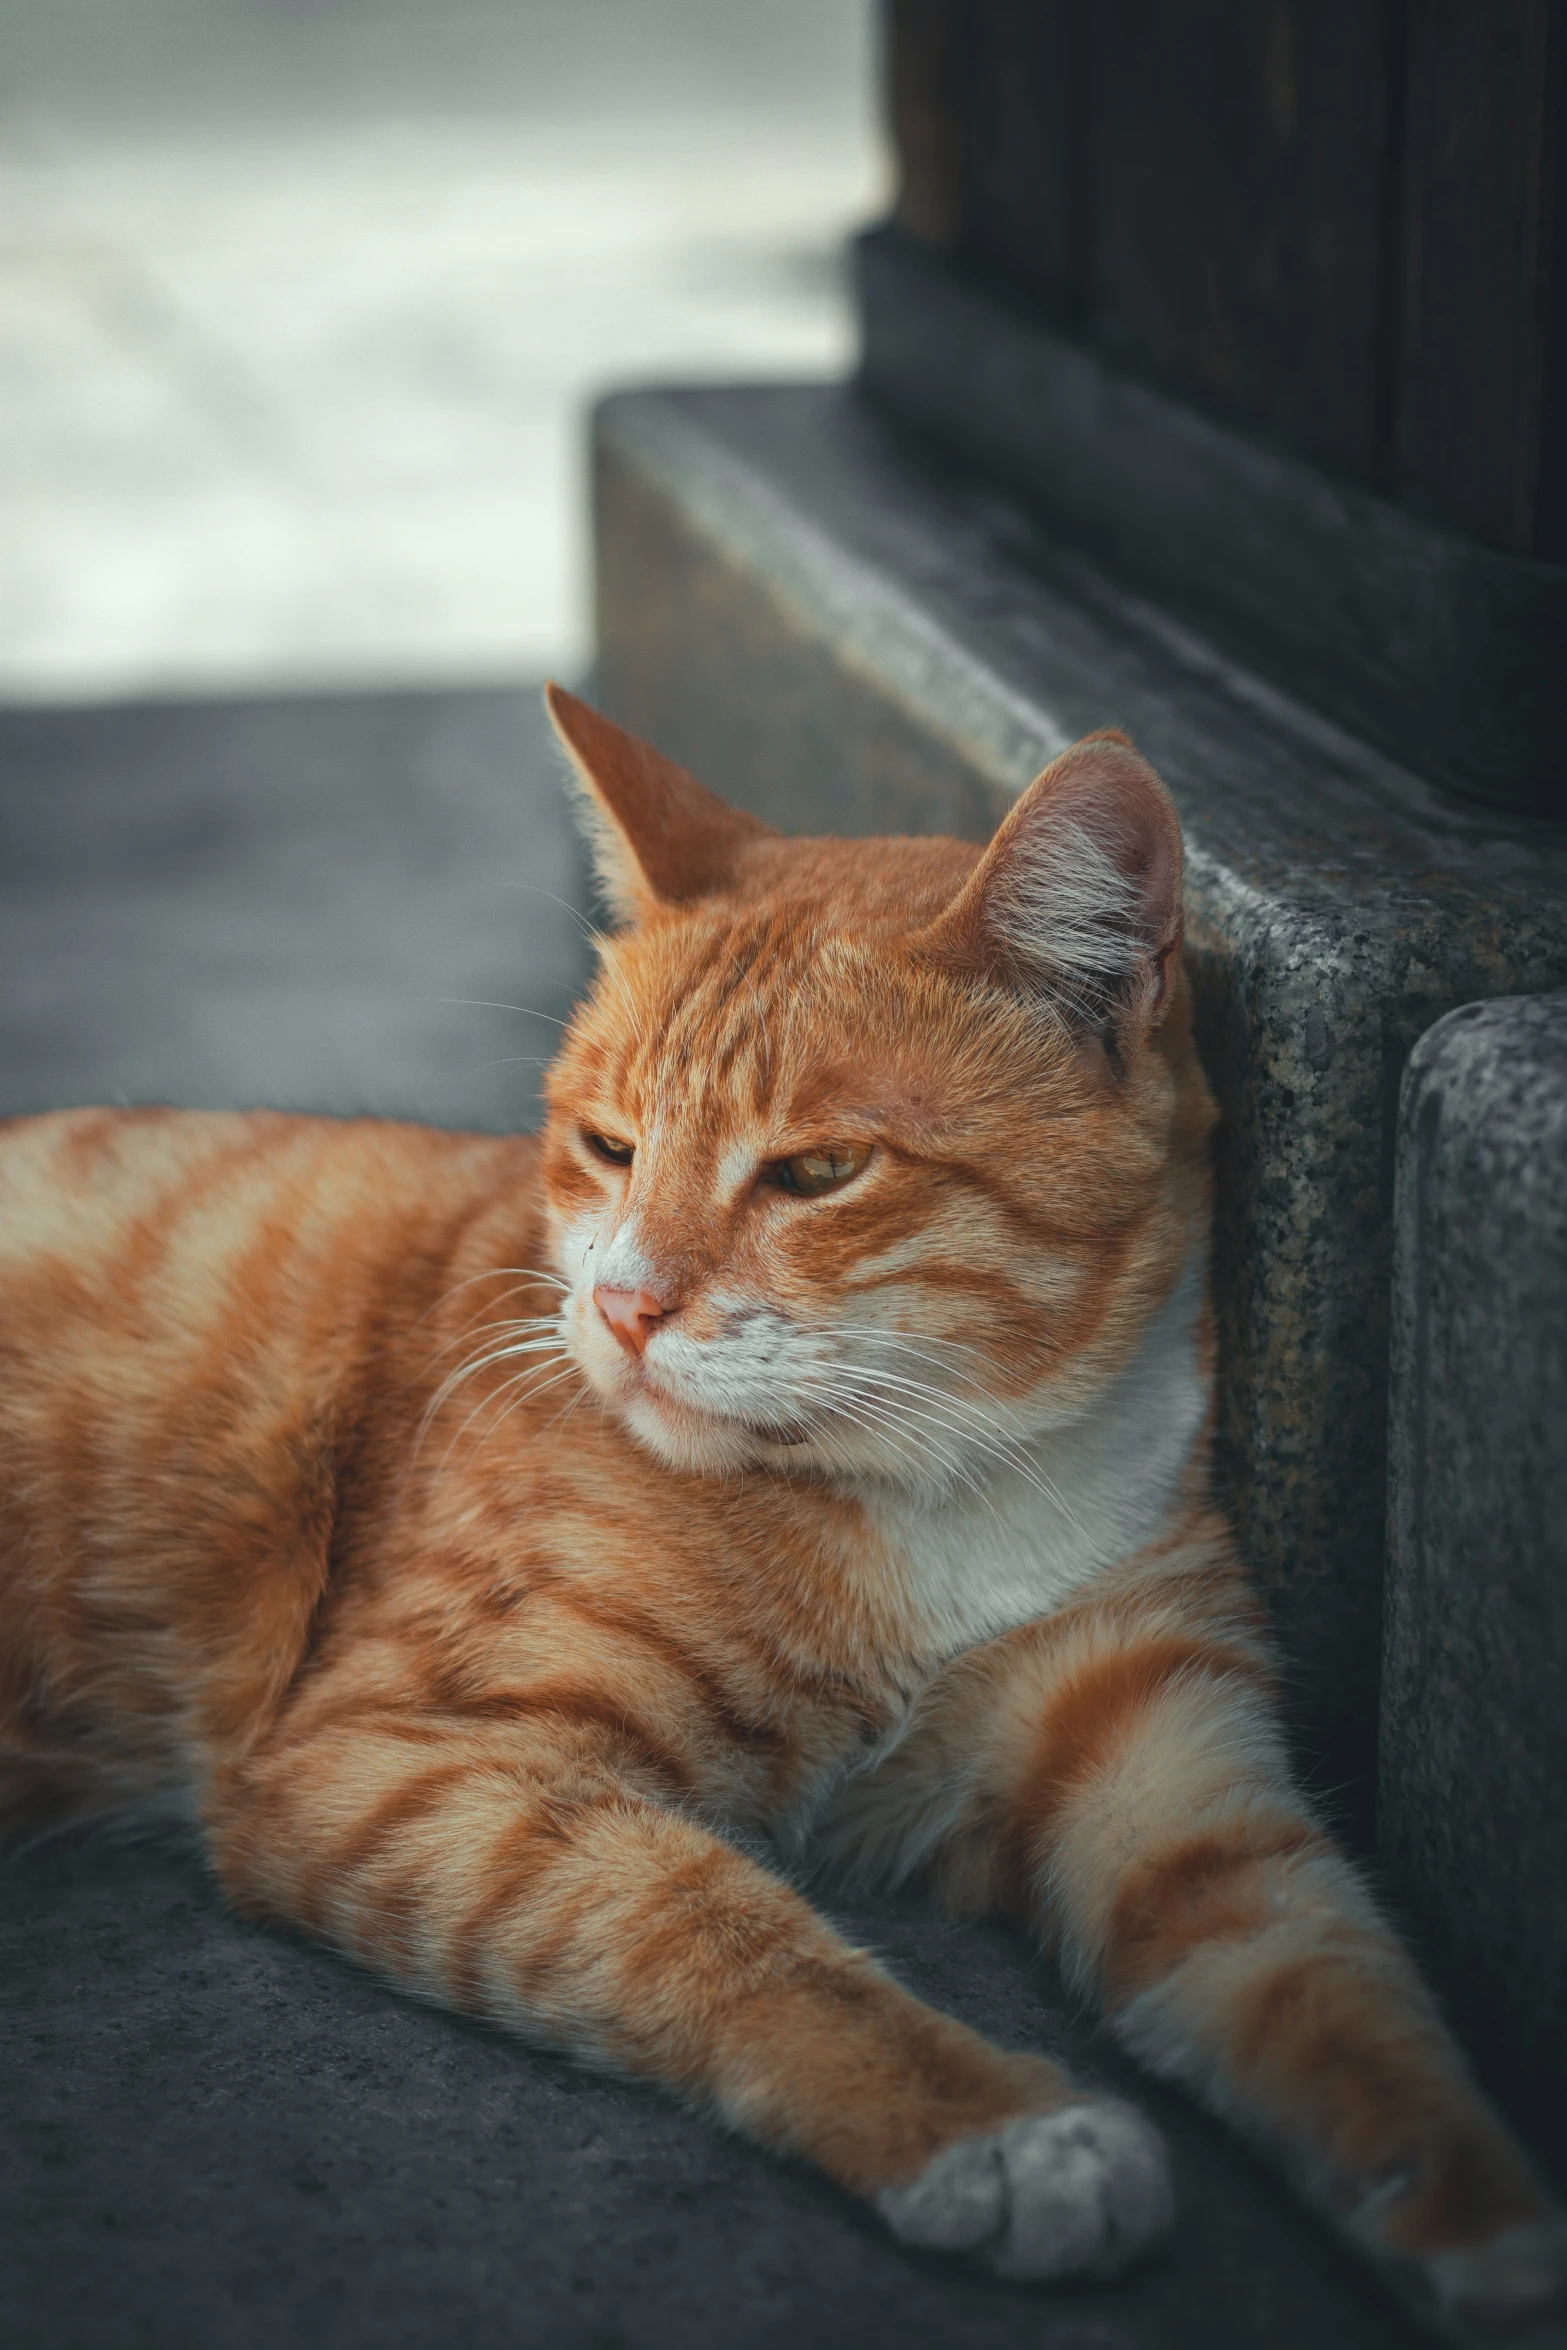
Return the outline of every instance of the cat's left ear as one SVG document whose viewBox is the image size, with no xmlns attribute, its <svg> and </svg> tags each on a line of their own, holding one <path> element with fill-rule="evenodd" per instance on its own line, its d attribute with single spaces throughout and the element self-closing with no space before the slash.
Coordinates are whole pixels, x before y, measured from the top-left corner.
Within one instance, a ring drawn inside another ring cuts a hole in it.
<svg viewBox="0 0 1567 2350">
<path fill-rule="evenodd" d="M 1177 814 L 1161 779 L 1124 736 L 1113 730 L 1076 743 L 1037 778 L 1010 811 L 958 897 L 928 935 L 943 957 L 989 971 L 1037 996 L 1070 1019 L 1094 1028 L 1156 1025 L 1168 1008 L 1182 942 L 1182 838 Z"/>
<path fill-rule="evenodd" d="M 552 681 L 544 690 L 549 715 L 574 770 L 599 881 L 616 916 L 627 921 L 641 920 L 659 909 L 721 891 L 733 882 L 745 846 L 776 835 L 764 823 L 729 807 L 695 780 L 689 773 Z"/>
</svg>

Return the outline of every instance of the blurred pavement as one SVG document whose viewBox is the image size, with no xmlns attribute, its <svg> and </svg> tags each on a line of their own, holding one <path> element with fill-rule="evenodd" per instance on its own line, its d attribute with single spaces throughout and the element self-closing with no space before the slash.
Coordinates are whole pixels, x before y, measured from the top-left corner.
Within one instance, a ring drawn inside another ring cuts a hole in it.
<svg viewBox="0 0 1567 2350">
<path fill-rule="evenodd" d="M 588 964 L 583 871 L 562 772 L 537 688 L 483 691 L 290 697 L 70 710 L 0 710 L 0 1116 L 83 1102 L 285 1107 L 394 1115 L 448 1125 L 513 1130 L 537 1122 L 539 1076 Z"/>
</svg>

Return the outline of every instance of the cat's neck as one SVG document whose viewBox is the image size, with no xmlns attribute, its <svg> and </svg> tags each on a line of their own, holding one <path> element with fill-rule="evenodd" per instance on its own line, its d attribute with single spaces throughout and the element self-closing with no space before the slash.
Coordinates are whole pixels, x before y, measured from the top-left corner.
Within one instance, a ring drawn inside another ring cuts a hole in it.
<svg viewBox="0 0 1567 2350">
<path fill-rule="evenodd" d="M 905 1563 L 915 1636 L 933 1657 L 945 1657 L 1059 1608 L 1097 1574 L 1145 1549 L 1172 1530 L 1208 1420 L 1211 1382 L 1202 1331 L 1206 1307 L 1206 1251 L 1194 1245 L 1168 1299 L 1149 1324 L 1134 1357 L 1076 1420 L 1030 1441 L 1016 1464 L 982 1462 L 972 1486 L 960 1485 L 942 1498 L 884 1491 L 865 1500 L 868 1513 L 891 1551 Z"/>
</svg>

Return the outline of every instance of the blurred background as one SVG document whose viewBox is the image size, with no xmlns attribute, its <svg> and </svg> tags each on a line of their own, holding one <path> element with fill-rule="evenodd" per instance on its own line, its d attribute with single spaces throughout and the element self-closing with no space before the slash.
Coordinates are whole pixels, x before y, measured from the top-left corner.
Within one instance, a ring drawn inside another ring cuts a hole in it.
<svg viewBox="0 0 1567 2350">
<path fill-rule="evenodd" d="M 597 389 L 634 378 L 833 375 L 851 364 L 842 239 L 882 201 L 870 0 L 172 0 L 0 0 L 0 1113 L 89 1098 L 288 1103 L 510 1126 L 536 1115 L 536 1071 L 584 967 L 577 862 L 536 708 L 537 679 L 579 673 L 589 653 L 584 411 Z"/>
<path fill-rule="evenodd" d="M 874 208 L 881 176 L 872 127 L 870 10 L 857 0 L 197 0 L 0 0 L 0 692 L 11 701 L 310 682 L 468 682 L 581 663 L 586 647 L 581 408 L 598 386 L 627 377 L 829 372 L 848 364 L 850 329 L 839 255 L 844 233 Z"/>
</svg>

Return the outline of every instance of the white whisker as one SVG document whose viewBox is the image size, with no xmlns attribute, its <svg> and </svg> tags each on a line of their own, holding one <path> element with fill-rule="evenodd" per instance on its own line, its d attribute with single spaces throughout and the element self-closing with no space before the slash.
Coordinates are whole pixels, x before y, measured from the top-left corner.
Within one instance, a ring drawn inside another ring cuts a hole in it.
<svg viewBox="0 0 1567 2350">
<path fill-rule="evenodd" d="M 932 1348 L 969 1354 L 989 1370 L 994 1370 L 995 1353 L 970 1343 L 954 1341 L 930 1334 L 895 1331 L 873 1326 L 833 1322 L 821 1326 L 824 1334 L 836 1337 L 857 1338 L 902 1349 L 918 1359 L 927 1350 Z M 1042 1362 L 1049 1360 L 1052 1350 L 1039 1340 L 1028 1340 L 1029 1350 Z"/>
<path fill-rule="evenodd" d="M 837 1411 L 853 1424 L 879 1440 L 895 1445 L 906 1455 L 912 1456 L 921 1468 L 929 1470 L 929 1454 L 919 1451 L 919 1439 L 902 1427 L 887 1413 L 860 1409 L 842 1402 Z M 983 1485 L 961 1461 L 948 1458 L 942 1461 L 942 1482 L 956 1481 L 978 1499 L 1000 1525 L 1002 1521 Z M 851 1473 L 857 1465 L 851 1461 L 843 1464 Z"/>
<path fill-rule="evenodd" d="M 493 1418 L 480 1432 L 479 1443 L 487 1443 L 504 1421 L 525 1404 L 536 1401 L 566 1380 L 578 1367 L 568 1359 L 539 1385 L 529 1386 Z M 509 1391 L 535 1376 L 535 1371 L 548 1366 L 537 1366 L 503 1383 L 487 1401 L 492 1404 L 498 1403 Z"/>
<path fill-rule="evenodd" d="M 569 1015 L 564 1019 L 545 1013 L 538 1009 L 490 999 L 458 999 L 437 996 L 425 999 L 436 1004 L 465 1008 L 489 1008 L 543 1020 L 562 1029 L 568 1025 Z"/>
<path fill-rule="evenodd" d="M 842 1365 L 817 1368 L 802 1381 L 802 1389 L 821 1399 L 829 1409 L 843 1410 L 851 1400 L 864 1408 L 875 1398 L 885 1416 L 894 1413 L 927 1431 L 949 1436 L 1010 1470 L 1050 1502 L 1079 1534 L 1085 1531 L 1064 1496 L 1018 1436 L 986 1424 L 977 1406 L 934 1386 L 874 1367 Z M 954 1473 L 962 1473 L 960 1463 L 950 1463 Z M 969 1476 L 976 1493 L 983 1489 Z"/>
<path fill-rule="evenodd" d="M 482 1397 L 469 1413 L 450 1441 L 442 1458 L 443 1467 L 454 1449 L 483 1411 L 497 1401 L 497 1392 Z M 551 1368 L 555 1363 L 565 1363 L 567 1368 L 575 1367 L 562 1355 L 557 1355 L 533 1365 L 502 1384 L 499 1394 L 504 1394 L 510 1387 Z M 553 1379 L 545 1384 L 554 1384 Z"/>
<path fill-rule="evenodd" d="M 557 1329 L 554 1333 L 543 1332 L 532 1338 L 484 1348 L 447 1375 L 428 1402 L 420 1423 L 419 1440 L 421 1444 L 431 1424 L 452 1396 L 471 1377 L 501 1362 L 525 1355 L 560 1356 L 565 1353 L 564 1338 Z"/>
<path fill-rule="evenodd" d="M 431 1368 L 453 1349 L 485 1332 L 506 1332 L 517 1335 L 559 1328 L 559 1314 L 512 1319 L 504 1318 L 483 1322 L 470 1322 L 440 1346 L 430 1358 Z"/>
<path fill-rule="evenodd" d="M 609 959 L 613 952 L 614 942 L 578 908 L 556 894 L 537 885 L 515 884 L 518 889 L 543 897 L 567 911 L 601 951 L 603 959 L 600 967 L 614 979 L 621 992 L 632 1027 L 640 1044 L 645 1041 L 638 1008 L 623 976 Z"/>
<path fill-rule="evenodd" d="M 559 1276 L 542 1268 L 507 1265 L 488 1268 L 465 1279 L 443 1293 L 443 1302 L 479 1282 L 507 1275 L 517 1276 L 520 1282 L 536 1281 L 564 1292 L 569 1290 L 571 1284 Z"/>
</svg>

